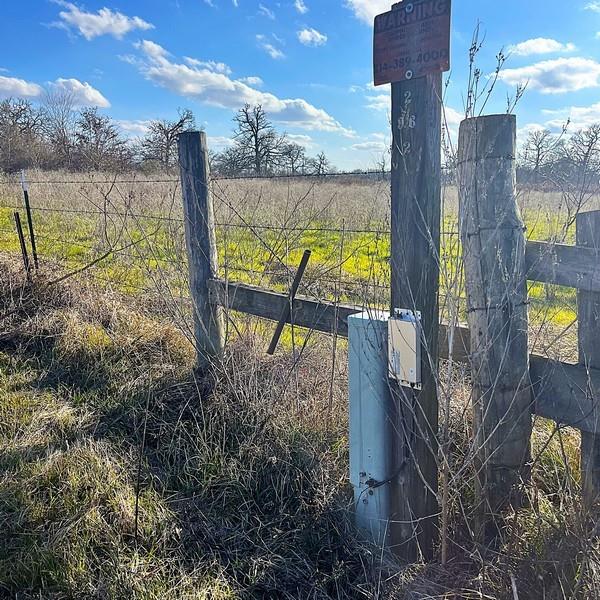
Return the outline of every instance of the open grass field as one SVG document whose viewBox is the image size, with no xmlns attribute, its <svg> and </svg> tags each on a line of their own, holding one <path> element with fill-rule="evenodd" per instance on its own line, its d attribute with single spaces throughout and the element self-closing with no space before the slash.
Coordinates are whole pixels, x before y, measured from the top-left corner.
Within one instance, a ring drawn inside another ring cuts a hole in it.
<svg viewBox="0 0 600 600">
<path fill-rule="evenodd" d="M 278 290 L 286 290 L 304 249 L 313 251 L 301 292 L 311 297 L 372 306 L 387 306 L 389 294 L 389 182 L 381 178 L 344 177 L 327 179 L 219 180 L 213 186 L 221 277 Z M 103 174 L 33 173 L 30 192 L 40 256 L 74 271 L 101 257 L 105 257 L 86 273 L 120 291 L 136 295 L 150 294 L 172 303 L 187 296 L 187 272 L 180 192 L 176 176 L 124 175 L 118 178 Z M 465 321 L 458 230 L 458 204 L 455 187 L 444 188 L 444 214 L 442 226 L 441 271 L 441 309 L 447 316 L 457 303 L 461 318 Z M 558 193 L 521 191 L 519 200 L 529 239 L 574 243 L 574 228 L 565 228 L 566 212 Z M 531 321 L 539 325 L 570 329 L 577 316 L 575 290 L 530 282 Z M 14 208 L 22 206 L 21 186 L 7 179 L 0 181 L 0 250 L 19 252 L 12 215 Z"/>
<path fill-rule="evenodd" d="M 461 366 L 443 364 L 440 373 L 441 426 L 449 432 L 440 459 L 449 469 L 449 563 L 401 567 L 359 539 L 351 524 L 352 493 L 348 484 L 347 385 L 345 345 L 329 337 L 288 330 L 275 357 L 264 355 L 272 325 L 233 314 L 230 341 L 213 393 L 193 375 L 187 297 L 187 272 L 178 182 L 143 176 L 144 182 L 112 181 L 105 175 L 32 174 L 30 190 L 42 269 L 32 284 L 24 278 L 12 217 L 13 206 L 22 206 L 21 190 L 15 183 L 0 183 L 0 432 L 0 596 L 24 599 L 116 598 L 166 599 L 486 599 L 557 600 L 600 597 L 599 547 L 580 498 L 579 433 L 535 417 L 531 484 L 527 486 L 528 506 L 509 515 L 507 532 L 493 554 L 484 557 L 469 528 L 474 496 L 469 372 Z M 217 181 L 214 186 L 220 268 L 223 277 L 284 291 L 305 247 L 313 251 L 302 294 L 366 305 L 387 306 L 389 279 L 389 202 L 388 181 L 327 180 Z M 576 358 L 575 290 L 531 284 L 531 344 L 540 354 Z M 445 317 L 463 309 L 456 190 L 446 190 L 441 260 L 441 304 Z M 519 199 L 530 239 L 573 241 L 573 230 L 563 231 L 564 215 L 557 195 L 522 192 Z M 57 283 L 58 279 L 89 266 L 85 271 Z"/>
</svg>

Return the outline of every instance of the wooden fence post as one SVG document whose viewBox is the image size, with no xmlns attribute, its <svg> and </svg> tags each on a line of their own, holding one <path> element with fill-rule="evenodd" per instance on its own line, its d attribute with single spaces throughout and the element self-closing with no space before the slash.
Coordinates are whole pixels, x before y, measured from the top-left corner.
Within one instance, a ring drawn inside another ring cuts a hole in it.
<svg viewBox="0 0 600 600">
<path fill-rule="evenodd" d="M 588 368 L 600 369 L 600 293 L 578 290 L 577 298 L 578 312 L 578 362 Z M 589 507 L 597 500 L 600 493 L 600 433 L 581 432 L 581 458 L 582 492 L 585 505 Z M 599 251 L 597 259 L 600 259 L 600 211 L 592 211 L 578 214 L 576 221 L 576 242 L 577 246 L 589 247 Z M 600 269 L 600 260 L 598 264 Z"/>
<path fill-rule="evenodd" d="M 424 77 L 392 84 L 392 130 L 393 134 L 391 188 L 391 308 L 421 311 L 423 332 L 421 362 L 422 391 L 391 384 L 398 410 L 396 421 L 397 442 L 391 467 L 394 477 L 393 520 L 391 527 L 392 546 L 396 553 L 409 561 L 432 558 L 438 537 L 438 518 L 439 508 L 437 500 L 438 478 L 437 459 L 438 409 L 437 386 L 439 309 L 438 303 L 441 202 L 441 117 L 442 73 L 435 73 Z"/>
<path fill-rule="evenodd" d="M 221 355 L 224 342 L 222 313 L 220 308 L 209 300 L 209 282 L 217 277 L 218 269 L 214 215 L 211 190 L 207 140 L 204 132 L 190 131 L 178 135 L 179 164 L 182 190 L 190 289 L 194 315 L 194 329 L 198 368 L 202 372 L 206 371 L 213 359 Z"/>
<path fill-rule="evenodd" d="M 516 117 L 512 115 L 495 115 L 468 119 L 461 123 L 459 138 L 459 189 L 460 233 L 463 252 L 471 349 L 473 419 L 476 469 L 477 522 L 475 532 L 479 539 L 490 540 L 496 538 L 501 521 L 498 514 L 510 504 L 520 506 L 523 501 L 521 480 L 528 477 L 527 469 L 530 460 L 531 414 L 532 399 L 529 378 L 527 292 L 525 261 L 526 239 L 516 200 Z"/>
</svg>

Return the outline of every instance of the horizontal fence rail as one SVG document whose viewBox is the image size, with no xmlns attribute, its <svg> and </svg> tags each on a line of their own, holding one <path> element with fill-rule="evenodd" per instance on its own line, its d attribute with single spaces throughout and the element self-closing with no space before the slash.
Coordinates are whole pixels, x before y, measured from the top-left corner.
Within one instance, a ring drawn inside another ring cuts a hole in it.
<svg viewBox="0 0 600 600">
<path fill-rule="evenodd" d="M 526 248 L 526 271 L 528 280 L 570 287 L 583 291 L 600 292 L 600 265 L 598 253 L 596 250 L 579 246 L 574 246 L 535 241 L 528 241 Z"/>
<path fill-rule="evenodd" d="M 600 422 L 600 407 L 596 406 L 600 391 L 600 370 L 587 368 L 581 365 L 562 362 L 534 354 L 530 355 L 530 379 L 535 400 L 534 413 L 562 424 L 574 427 L 582 431 L 595 432 Z M 209 282 L 211 301 L 227 309 L 277 322 L 284 307 L 289 301 L 289 295 L 266 290 L 255 286 L 216 279 Z M 297 296 L 294 301 L 288 324 L 328 334 L 336 332 L 341 337 L 348 337 L 348 316 L 366 311 L 370 308 L 340 304 Z M 460 363 L 470 363 L 470 338 L 468 328 L 462 326 L 452 327 L 441 323 L 440 328 L 439 353 L 440 358 L 453 360 Z"/>
</svg>

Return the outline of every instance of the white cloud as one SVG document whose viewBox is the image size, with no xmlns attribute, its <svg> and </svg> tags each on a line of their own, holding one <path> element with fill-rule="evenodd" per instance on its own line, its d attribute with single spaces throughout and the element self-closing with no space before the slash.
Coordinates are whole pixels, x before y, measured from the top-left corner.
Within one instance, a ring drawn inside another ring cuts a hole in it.
<svg viewBox="0 0 600 600">
<path fill-rule="evenodd" d="M 389 0 L 347 0 L 346 5 L 354 12 L 355 16 L 370 25 L 373 25 L 374 18 L 379 14 L 389 11 L 391 4 Z"/>
<path fill-rule="evenodd" d="M 52 0 L 57 4 L 65 9 L 59 12 L 60 21 L 53 24 L 67 29 L 76 29 L 86 40 L 91 40 L 96 37 L 104 35 L 111 35 L 119 40 L 132 30 L 145 30 L 154 29 L 153 25 L 136 16 L 129 17 L 119 12 L 113 11 L 107 8 L 102 8 L 96 13 L 85 12 L 76 5 L 62 0 Z"/>
<path fill-rule="evenodd" d="M 261 104 L 272 119 L 290 126 L 311 130 L 318 130 L 338 133 L 350 137 L 354 137 L 354 132 L 345 128 L 327 112 L 312 105 L 303 99 L 281 99 L 273 94 L 259 90 L 238 79 L 232 79 L 227 74 L 216 72 L 207 68 L 173 61 L 167 51 L 156 43 L 145 40 L 136 46 L 142 54 L 137 66 L 145 77 L 159 86 L 168 89 L 177 94 L 210 105 L 228 109 L 237 110 L 245 103 L 253 105 Z"/>
<path fill-rule="evenodd" d="M 286 136 L 289 141 L 297 144 L 303 147 L 304 149 L 309 150 L 316 149 L 317 145 L 315 141 L 312 137 L 308 135 L 298 134 L 291 134 L 287 133 Z"/>
<path fill-rule="evenodd" d="M 449 133 L 453 141 L 458 139 L 458 132 L 460 124 L 465 118 L 465 114 L 449 106 L 444 106 L 443 111 L 443 117 L 442 124 L 443 128 L 447 127 Z"/>
<path fill-rule="evenodd" d="M 295 0 L 295 4 L 294 5 L 297 11 L 301 14 L 305 14 L 308 12 L 308 8 L 305 3 L 304 0 Z"/>
<path fill-rule="evenodd" d="M 260 46 L 271 58 L 275 60 L 279 60 L 285 58 L 285 53 L 271 43 L 270 43 L 264 35 L 260 34 L 256 35 L 256 39 Z"/>
<path fill-rule="evenodd" d="M 577 57 L 571 58 L 561 58 L 539 62 L 532 65 L 520 68 L 506 69 L 500 73 L 500 78 L 508 84 L 513 85 L 528 83 L 528 88 L 539 91 L 544 94 L 557 94 L 576 91 L 600 86 L 600 64 L 594 60 Z"/>
<path fill-rule="evenodd" d="M 210 147 L 215 149 L 219 149 L 221 150 L 233 144 L 233 139 L 223 136 L 208 136 L 208 142 Z"/>
<path fill-rule="evenodd" d="M 570 122 L 569 131 L 575 131 L 586 128 L 595 124 L 600 123 L 600 101 L 589 106 L 585 107 L 574 106 L 558 110 L 544 110 L 541 112 L 551 118 L 545 124 L 548 128 L 560 130 L 569 119 Z"/>
<path fill-rule="evenodd" d="M 95 106 L 101 108 L 106 108 L 110 107 L 110 102 L 96 89 L 86 82 L 82 82 L 74 78 L 59 78 L 53 82 L 48 82 L 46 86 L 47 90 L 67 92 L 71 97 L 74 105 L 78 107 L 89 106 Z M 12 77 L 0 76 L 0 98 L 6 98 L 11 96 L 25 98 L 37 98 L 41 96 L 44 91 L 43 87 L 35 83 Z"/>
<path fill-rule="evenodd" d="M 275 16 L 274 12 L 264 5 L 263 4 L 259 4 L 259 14 L 260 14 L 272 20 L 275 20 Z"/>
<path fill-rule="evenodd" d="M 101 108 L 108 108 L 111 106 L 109 101 L 96 89 L 86 82 L 82 82 L 73 78 L 68 79 L 60 78 L 54 82 L 49 84 L 51 88 L 66 92 L 71 95 L 75 106 L 95 106 Z"/>
<path fill-rule="evenodd" d="M 134 47 L 143 52 L 146 56 L 154 61 L 159 62 L 167 59 L 169 53 L 163 47 L 156 43 L 149 40 L 144 40 L 135 44 L 134 43 Z"/>
<path fill-rule="evenodd" d="M 367 96 L 367 107 L 373 110 L 384 112 L 391 110 L 391 99 L 389 94 L 381 94 L 374 96 Z"/>
<path fill-rule="evenodd" d="M 302 30 L 297 33 L 299 41 L 303 44 L 307 46 L 320 46 L 325 45 L 328 39 L 327 36 L 321 33 L 313 28 L 307 28 Z"/>
<path fill-rule="evenodd" d="M 453 145 L 457 144 L 459 135 L 459 128 L 460 124 L 465 118 L 465 114 L 449 106 L 444 106 L 442 116 L 442 129 L 443 135 L 450 137 L 446 141 Z"/>
<path fill-rule="evenodd" d="M 313 140 L 311 136 L 303 134 L 287 134 L 287 138 L 291 141 L 305 147 L 309 147 L 313 146 Z"/>
<path fill-rule="evenodd" d="M 572 52 L 576 50 L 576 46 L 571 43 L 562 43 L 550 38 L 543 38 L 533 38 L 508 47 L 508 52 L 520 56 L 526 56 L 544 54 L 568 52 Z"/>
<path fill-rule="evenodd" d="M 517 147 L 523 147 L 526 143 L 530 134 L 537 131 L 543 131 L 548 128 L 539 123 L 529 123 L 517 129 Z"/>
<path fill-rule="evenodd" d="M 383 152 L 387 150 L 388 146 L 384 142 L 380 141 L 371 141 L 369 142 L 358 143 L 351 146 L 352 150 L 362 151 L 379 152 Z"/>
<path fill-rule="evenodd" d="M 215 72 L 222 73 L 229 75 L 232 72 L 230 67 L 226 64 L 222 62 L 210 61 L 200 61 L 196 59 L 188 57 L 184 57 L 184 61 L 190 65 L 196 67 L 202 67 Z"/>
<path fill-rule="evenodd" d="M 586 10 L 590 10 L 591 11 L 600 13 L 600 0 L 596 0 L 589 2 L 585 7 Z"/>
<path fill-rule="evenodd" d="M 239 82 L 240 81 L 250 86 L 261 87 L 264 83 L 263 81 L 260 77 L 256 76 L 247 76 L 249 77 L 240 78 Z"/>
<path fill-rule="evenodd" d="M 20 79 L 11 77 L 0 76 L 0 98 L 14 97 L 33 98 L 40 96 L 43 90 L 40 85 Z"/>
<path fill-rule="evenodd" d="M 131 137 L 139 137 L 143 136 L 148 132 L 150 121 L 146 120 L 116 120 L 116 122 L 122 131 L 126 134 Z"/>
<path fill-rule="evenodd" d="M 459 126 L 461 122 L 465 119 L 465 114 L 449 106 L 445 106 L 444 109 L 443 115 L 449 127 L 455 126 L 453 127 Z"/>
</svg>

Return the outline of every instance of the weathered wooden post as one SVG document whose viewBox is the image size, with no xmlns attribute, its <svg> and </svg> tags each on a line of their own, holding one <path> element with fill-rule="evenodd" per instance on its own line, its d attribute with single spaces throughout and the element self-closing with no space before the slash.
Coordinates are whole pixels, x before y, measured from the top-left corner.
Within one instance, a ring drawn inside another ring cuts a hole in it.
<svg viewBox="0 0 600 600">
<path fill-rule="evenodd" d="M 406 467 L 399 477 L 392 534 L 396 544 L 400 544 L 400 554 L 411 561 L 420 557 L 431 558 L 437 538 L 438 486 L 437 454 L 438 410 L 437 385 L 439 311 L 438 307 L 441 200 L 441 113 L 442 77 L 440 72 L 422 78 L 392 84 L 392 123 L 393 127 L 391 229 L 391 309 L 405 308 L 421 312 L 422 331 L 421 370 L 422 387 L 420 391 L 400 386 L 394 391 L 399 404 L 397 427 L 399 434 L 395 458 L 398 465 L 407 457 Z"/>
<path fill-rule="evenodd" d="M 441 202 L 441 128 L 442 72 L 449 69 L 450 21 L 451 1 L 407 0 L 392 5 L 392 11 L 377 17 L 375 23 L 375 84 L 392 82 L 392 86 L 391 265 L 391 310 L 406 309 L 421 313 L 421 389 L 390 383 L 396 402 L 396 440 L 391 467 L 393 475 L 391 536 L 393 549 L 409 561 L 432 558 L 438 537 L 437 517 L 439 510 L 437 498 L 438 480 L 437 458 L 438 410 L 437 385 L 439 309 L 438 305 Z"/>
<path fill-rule="evenodd" d="M 217 278 L 218 268 L 214 215 L 211 191 L 207 141 L 205 132 L 190 131 L 179 135 L 178 142 L 180 173 L 182 191 L 190 289 L 193 308 L 195 341 L 197 356 L 197 366 L 201 372 L 206 371 L 213 359 L 221 355 L 224 343 L 222 315 L 218 305 L 211 303 L 209 296 L 209 280 Z"/>
<path fill-rule="evenodd" d="M 600 369 L 600 294 L 593 292 L 579 290 L 577 295 L 578 311 L 578 342 L 579 363 L 588 368 Z M 581 431 L 581 457 L 582 491 L 585 505 L 590 508 L 598 499 L 600 495 L 600 431 L 593 433 Z M 598 251 L 598 264 L 600 269 L 600 210 L 577 214 L 576 225 L 576 245 L 592 248 Z"/>
<path fill-rule="evenodd" d="M 496 536 L 500 524 L 499 513 L 510 504 L 517 507 L 522 504 L 521 481 L 527 477 L 532 425 L 530 412 L 532 400 L 529 379 L 527 295 L 525 257 L 526 239 L 516 200 L 516 116 L 506 114 L 467 119 L 461 123 L 459 138 L 459 186 L 460 234 L 463 250 L 471 349 L 473 419 L 478 523 L 476 529 L 478 537 L 490 540 Z"/>
</svg>

